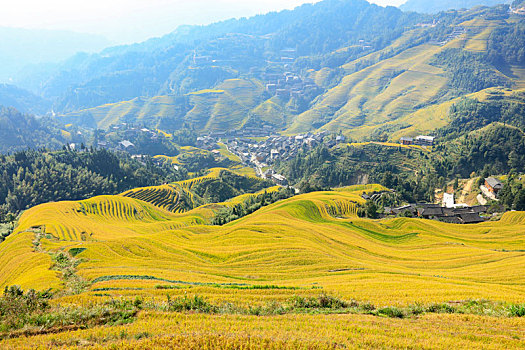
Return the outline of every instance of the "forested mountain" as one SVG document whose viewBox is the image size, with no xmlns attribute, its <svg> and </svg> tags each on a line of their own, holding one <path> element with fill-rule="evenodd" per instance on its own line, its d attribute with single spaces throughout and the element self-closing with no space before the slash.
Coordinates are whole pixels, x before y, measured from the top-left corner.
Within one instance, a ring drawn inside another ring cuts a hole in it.
<svg viewBox="0 0 525 350">
<path fill-rule="evenodd" d="M 293 56 L 307 56 L 323 54 L 344 47 L 366 42 L 367 49 L 352 50 L 352 55 L 357 57 L 384 47 L 404 32 L 405 28 L 416 24 L 422 17 L 416 14 L 406 14 L 393 7 L 385 8 L 370 4 L 363 0 L 328 0 L 315 4 L 306 4 L 294 10 L 258 16 L 247 19 L 231 20 L 204 27 L 182 27 L 173 33 L 161 38 L 150 40 L 140 44 L 110 48 L 98 54 L 78 54 L 58 67 L 28 74 L 17 79 L 16 84 L 54 100 L 56 111 L 70 111 L 130 99 L 140 96 L 152 96 L 168 93 L 180 94 L 211 87 L 225 78 L 238 77 L 255 69 L 264 69 L 267 61 L 280 61 L 283 56 L 282 50 L 292 48 L 298 50 Z M 215 64 L 194 67 L 194 55 L 207 58 Z"/>
<path fill-rule="evenodd" d="M 524 18 L 511 12 L 506 5 L 459 12 L 442 12 L 433 16 L 402 12 L 394 7 L 383 8 L 360 0 L 328 0 L 315 4 L 304 5 L 294 10 L 223 22 L 203 27 L 181 27 L 172 34 L 139 44 L 110 48 L 99 54 L 78 54 L 56 69 L 30 75 L 20 83 L 52 101 L 62 123 L 89 128 L 108 129 L 120 123 L 139 123 L 147 127 L 172 132 L 184 127 L 202 133 L 240 130 L 264 124 L 274 132 L 298 133 L 319 130 L 340 131 L 355 140 L 385 138 L 397 141 L 400 137 L 428 133 L 447 124 L 450 119 L 448 109 L 455 99 L 495 87 L 517 89 L 525 87 L 524 34 Z"/>
<path fill-rule="evenodd" d="M 451 11 L 430 15 L 403 12 L 397 8 L 372 5 L 363 0 L 326 0 L 315 4 L 306 4 L 293 10 L 222 22 L 206 26 L 183 26 L 168 35 L 138 44 L 109 48 L 98 54 L 78 54 L 57 67 L 36 72 L 30 71 L 17 82 L 52 102 L 59 124 L 69 126 L 46 134 L 61 142 L 60 135 L 69 142 L 77 133 L 75 128 L 102 129 L 117 143 L 132 136 L 115 132 L 121 124 L 138 126 L 171 134 L 184 128 L 197 135 L 213 132 L 240 131 L 264 127 L 268 132 L 293 134 L 320 131 L 340 132 L 355 141 L 398 141 L 400 137 L 434 133 L 441 128 L 461 128 L 452 106 L 461 106 L 460 99 L 476 101 L 483 105 L 487 97 L 494 94 L 508 102 L 525 87 L 525 19 L 506 5 L 480 7 L 466 11 Z M 504 119 L 494 115 L 486 120 L 468 121 L 468 132 Z M 47 144 L 44 136 L 41 143 L 27 142 L 26 147 Z M 33 98 L 28 96 L 5 103 L 12 104 Z M 47 104 L 46 100 L 35 98 L 34 105 Z M 28 95 L 21 90 L 16 90 L 20 96 Z M 10 138 L 24 129 L 15 130 Z M 160 149 L 154 147 L 144 154 Z M 490 105 L 499 110 L 505 107 Z"/>
<path fill-rule="evenodd" d="M 404 11 L 411 11 L 423 13 L 435 13 L 448 10 L 455 9 L 469 9 L 478 6 L 494 6 L 500 4 L 510 4 L 513 0 L 409 0 L 399 7 Z"/>
</svg>

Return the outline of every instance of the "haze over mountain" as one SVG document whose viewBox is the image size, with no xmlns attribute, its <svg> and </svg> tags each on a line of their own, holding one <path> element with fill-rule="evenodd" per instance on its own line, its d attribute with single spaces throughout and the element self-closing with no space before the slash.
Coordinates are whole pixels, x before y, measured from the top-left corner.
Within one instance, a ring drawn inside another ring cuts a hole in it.
<svg viewBox="0 0 525 350">
<path fill-rule="evenodd" d="M 120 122 L 137 123 L 168 130 L 189 126 L 201 132 L 240 130 L 265 123 L 271 129 L 294 133 L 318 130 L 340 131 L 359 140 L 384 135 L 392 140 L 446 125 L 448 121 L 447 111 L 453 101 L 491 87 L 518 88 L 523 85 L 523 75 L 522 18 L 518 15 L 510 14 L 506 6 L 476 9 L 462 13 L 443 13 L 432 16 L 372 5 L 363 0 L 328 0 L 314 4 L 305 4 L 295 9 L 243 19 L 234 19 L 205 26 L 184 26 L 168 35 L 137 44 L 109 48 L 98 54 L 78 54 L 55 68 L 29 72 L 17 80 L 17 84 L 50 101 L 64 123 L 82 127 L 107 129 Z"/>
<path fill-rule="evenodd" d="M 476 6 L 494 6 L 498 4 L 510 4 L 513 0 L 409 0 L 403 4 L 398 7 L 404 11 L 411 11 L 423 13 L 436 13 L 441 11 L 445 11 L 451 9 L 469 9 Z"/>
<path fill-rule="evenodd" d="M 0 27 L 0 64 L 0 82 L 10 82 L 10 79 L 14 77 L 23 69 L 30 65 L 46 63 L 57 63 L 66 59 L 78 52 L 97 52 L 110 45 L 110 42 L 102 36 L 90 34 L 84 34 L 67 31 L 41 30 L 16 28 Z"/>
<path fill-rule="evenodd" d="M 391 40 L 399 36 L 404 31 L 402 24 L 413 25 L 423 17 L 413 14 L 407 15 L 392 7 L 385 8 L 370 4 L 363 0 L 342 1 L 331 0 L 312 5 L 306 4 L 294 10 L 257 16 L 248 19 L 230 20 L 203 27 L 197 26 L 181 27 L 169 35 L 138 44 L 110 48 L 99 54 L 74 56 L 56 69 L 45 69 L 27 74 L 16 79 L 16 84 L 55 101 L 55 110 L 68 111 L 145 96 L 169 93 L 181 94 L 212 86 L 227 77 L 237 77 L 248 72 L 251 68 L 263 69 L 268 59 L 281 59 L 280 49 L 297 48 L 299 56 L 323 54 L 347 45 L 358 44 L 361 39 L 373 44 L 369 51 L 383 47 Z M 208 56 L 210 51 L 217 52 L 216 65 L 189 70 L 194 54 Z M 347 20 L 342 19 L 343 14 L 348 16 Z"/>
<path fill-rule="evenodd" d="M 43 29 L 64 30 L 101 35 L 118 44 L 129 44 L 146 40 L 153 37 L 158 37 L 171 32 L 181 25 L 206 25 L 219 21 L 235 18 L 249 17 L 273 11 L 279 11 L 285 9 L 291 9 L 302 4 L 318 2 L 318 0 L 266 0 L 258 1 L 224 0 L 197 0 L 193 1 L 177 0 L 106 0 L 76 1 L 50 0 L 44 2 L 36 0 L 20 0 L 5 5 L 0 15 L 0 22 L 3 26 Z M 384 6 L 388 5 L 397 6 L 405 0 L 370 0 Z"/>
</svg>

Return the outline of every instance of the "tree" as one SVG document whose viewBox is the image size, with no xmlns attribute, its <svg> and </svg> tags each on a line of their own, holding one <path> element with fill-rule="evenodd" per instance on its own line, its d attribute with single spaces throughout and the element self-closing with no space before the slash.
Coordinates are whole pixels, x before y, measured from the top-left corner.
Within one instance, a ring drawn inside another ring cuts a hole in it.
<svg viewBox="0 0 525 350">
<path fill-rule="evenodd" d="M 378 208 L 376 204 L 372 201 L 371 200 L 367 201 L 365 205 L 366 215 L 368 218 L 372 218 L 373 219 L 377 218 L 377 214 Z"/>
<path fill-rule="evenodd" d="M 525 189 L 521 188 L 523 189 L 519 190 L 514 200 L 513 207 L 516 210 L 521 211 L 525 211 Z"/>
</svg>

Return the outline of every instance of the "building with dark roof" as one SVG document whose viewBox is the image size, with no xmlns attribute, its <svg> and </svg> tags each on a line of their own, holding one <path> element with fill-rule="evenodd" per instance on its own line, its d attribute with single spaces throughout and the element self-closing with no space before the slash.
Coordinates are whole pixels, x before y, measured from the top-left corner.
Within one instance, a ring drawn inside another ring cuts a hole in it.
<svg viewBox="0 0 525 350">
<path fill-rule="evenodd" d="M 470 224 L 484 222 L 484 219 L 479 216 L 479 214 L 475 213 L 465 213 L 459 215 L 460 220 L 465 224 Z"/>
<path fill-rule="evenodd" d="M 429 207 L 425 208 L 422 208 L 418 209 L 418 213 L 421 217 L 430 219 L 431 218 L 443 216 L 443 208 L 441 207 Z"/>
<path fill-rule="evenodd" d="M 490 192 L 496 195 L 503 187 L 503 185 L 500 181 L 493 177 L 490 177 L 485 179 L 485 185 Z"/>
</svg>

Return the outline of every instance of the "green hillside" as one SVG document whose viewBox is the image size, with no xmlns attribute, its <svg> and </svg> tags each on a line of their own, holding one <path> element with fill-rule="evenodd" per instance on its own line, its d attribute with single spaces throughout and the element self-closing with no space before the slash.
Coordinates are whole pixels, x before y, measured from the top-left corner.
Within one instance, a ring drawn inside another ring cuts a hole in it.
<svg viewBox="0 0 525 350">
<path fill-rule="evenodd" d="M 206 175 L 188 180 L 163 185 L 144 188 L 138 188 L 122 193 L 122 196 L 138 199 L 149 203 L 175 213 L 182 213 L 196 208 L 205 204 L 208 204 L 227 201 L 245 194 L 254 194 L 271 187 L 274 183 L 254 177 L 240 175 L 227 169 L 213 168 Z"/>
<path fill-rule="evenodd" d="M 54 120 L 47 118 L 38 119 L 30 115 L 24 114 L 13 108 L 6 108 L 0 105 L 0 152 L 5 153 L 17 151 L 29 148 L 37 148 L 41 147 L 56 148 L 62 147 L 66 142 L 82 142 L 83 138 L 79 135 L 74 135 L 61 129 L 62 126 Z"/>
<path fill-rule="evenodd" d="M 458 97 L 492 86 L 500 86 L 521 89 L 524 83 L 522 70 L 525 66 L 523 61 L 506 63 L 503 59 L 492 65 L 488 57 L 489 51 L 494 50 L 494 31 L 501 31 L 514 26 L 513 20 L 486 19 L 486 11 L 474 12 L 462 18 L 474 17 L 465 22 L 458 18 L 455 28 L 462 28 L 455 37 L 443 44 L 427 43 L 411 47 L 390 58 L 380 59 L 387 52 L 396 52 L 405 45 L 407 41 L 417 42 L 417 37 L 422 34 L 419 29 L 409 33 L 381 53 L 374 53 L 340 67 L 346 74 L 341 78 L 340 82 L 316 99 L 309 110 L 296 117 L 287 132 L 294 133 L 318 129 L 336 132 L 341 130 L 354 139 L 362 140 L 374 134 L 386 133 L 390 139 L 397 141 L 402 136 L 412 136 L 433 131 L 448 124 L 450 107 Z M 481 68 L 472 69 L 465 77 L 458 78 L 459 74 L 458 69 L 469 70 L 468 65 L 480 64 Z M 357 69 L 364 62 L 378 62 L 363 69 Z M 446 64 L 447 60 L 458 62 L 457 66 Z M 322 71 L 312 74 L 317 77 Z"/>
<path fill-rule="evenodd" d="M 256 108 L 261 101 L 264 89 L 260 82 L 250 79 L 231 79 L 223 82 L 214 88 L 192 92 L 184 96 L 166 95 L 149 98 L 139 97 L 132 100 L 111 104 L 70 113 L 59 117 L 62 122 L 94 128 L 108 129 L 110 126 L 125 122 L 137 123 L 165 130 L 174 130 L 184 125 L 191 125 L 199 131 L 221 131 L 233 128 L 240 128 L 246 121 L 251 110 Z"/>
</svg>

